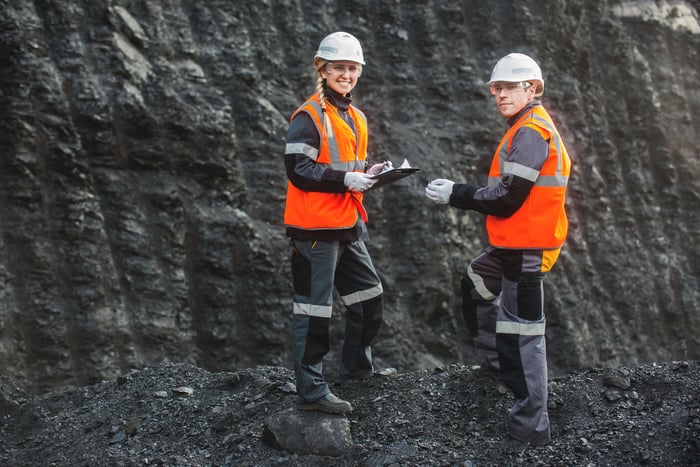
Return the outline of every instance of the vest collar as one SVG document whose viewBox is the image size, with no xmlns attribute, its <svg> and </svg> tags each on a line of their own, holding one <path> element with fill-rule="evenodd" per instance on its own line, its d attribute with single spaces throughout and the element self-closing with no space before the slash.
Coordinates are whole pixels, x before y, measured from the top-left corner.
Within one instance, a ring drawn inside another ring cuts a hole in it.
<svg viewBox="0 0 700 467">
<path fill-rule="evenodd" d="M 325 86 L 324 90 L 329 102 L 340 110 L 343 111 L 347 111 L 352 101 L 352 98 L 350 94 L 344 96 L 334 91 L 327 86 Z"/>
<path fill-rule="evenodd" d="M 507 122 L 509 126 L 513 126 L 526 112 L 533 108 L 541 105 L 541 101 L 536 99 L 535 99 L 524 106 L 522 110 L 509 118 L 508 118 Z"/>
</svg>

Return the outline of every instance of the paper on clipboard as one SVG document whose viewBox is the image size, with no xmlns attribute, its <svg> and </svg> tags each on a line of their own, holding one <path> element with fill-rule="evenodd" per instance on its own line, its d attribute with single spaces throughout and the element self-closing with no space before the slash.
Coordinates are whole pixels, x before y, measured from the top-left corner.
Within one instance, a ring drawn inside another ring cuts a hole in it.
<svg viewBox="0 0 700 467">
<path fill-rule="evenodd" d="M 379 180 L 372 187 L 367 190 L 368 191 L 372 190 L 413 174 L 419 171 L 420 169 L 411 167 L 406 158 L 399 167 L 392 167 L 386 169 L 379 174 L 371 176 L 371 178 Z"/>
</svg>

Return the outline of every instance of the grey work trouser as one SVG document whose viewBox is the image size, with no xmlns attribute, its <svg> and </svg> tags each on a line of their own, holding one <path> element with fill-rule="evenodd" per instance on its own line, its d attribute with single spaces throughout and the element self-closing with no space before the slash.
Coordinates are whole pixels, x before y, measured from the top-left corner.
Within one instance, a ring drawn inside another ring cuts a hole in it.
<svg viewBox="0 0 700 467">
<path fill-rule="evenodd" d="M 471 262 L 462 280 L 463 310 L 464 318 L 474 338 L 475 347 L 482 354 L 485 364 L 500 371 L 503 382 L 514 393 L 515 401 L 509 415 L 509 426 L 511 436 L 521 441 L 536 444 L 546 444 L 551 440 L 547 407 L 547 369 L 545 335 L 545 319 L 543 307 L 543 279 L 558 257 L 559 250 L 510 250 L 488 247 L 483 253 Z"/>
<path fill-rule="evenodd" d="M 302 401 L 314 401 L 331 392 L 323 378 L 322 360 L 329 350 L 329 331 L 333 300 L 333 288 L 337 289 L 346 308 L 344 341 L 341 356 L 339 375 L 341 379 L 364 377 L 373 373 L 371 348 L 380 328 L 383 309 L 383 288 L 363 241 L 347 242 L 332 242 L 293 240 L 292 256 L 293 300 L 292 333 L 292 347 L 298 398 Z"/>
</svg>

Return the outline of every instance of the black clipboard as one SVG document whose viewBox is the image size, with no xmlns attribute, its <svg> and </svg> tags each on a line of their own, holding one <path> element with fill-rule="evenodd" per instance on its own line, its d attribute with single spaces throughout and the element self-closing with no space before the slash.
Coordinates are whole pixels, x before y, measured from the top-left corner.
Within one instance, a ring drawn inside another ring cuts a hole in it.
<svg viewBox="0 0 700 467">
<path fill-rule="evenodd" d="M 393 168 L 376 175 L 370 177 L 378 180 L 372 187 L 367 190 L 368 191 L 375 189 L 403 178 L 411 175 L 421 170 L 418 168 L 406 167 L 402 168 L 400 167 L 396 168 Z"/>
</svg>

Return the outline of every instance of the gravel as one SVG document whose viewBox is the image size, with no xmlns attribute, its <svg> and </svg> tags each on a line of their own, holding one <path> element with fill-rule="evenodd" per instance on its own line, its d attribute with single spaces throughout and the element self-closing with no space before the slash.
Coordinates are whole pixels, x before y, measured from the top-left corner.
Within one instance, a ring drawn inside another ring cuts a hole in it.
<svg viewBox="0 0 700 467">
<path fill-rule="evenodd" d="M 627 368 L 596 368 L 550 380 L 549 408 L 553 440 L 549 446 L 528 448 L 520 454 L 508 451 L 506 420 L 513 396 L 497 381 L 468 366 L 454 364 L 428 371 L 398 373 L 388 370 L 369 379 L 342 385 L 331 381 L 332 391 L 353 403 L 354 411 L 348 415 L 352 446 L 338 455 L 308 454 L 302 448 L 283 450 L 273 447 L 265 435 L 265 418 L 294 411 L 294 373 L 285 367 L 262 366 L 239 371 L 214 373 L 189 365 L 165 363 L 155 367 L 131 371 L 113 381 L 104 381 L 92 386 L 33 396 L 25 394 L 7 377 L 0 378 L 0 465 L 25 466 L 81 465 L 254 466 L 411 466 L 542 465 L 551 466 L 700 465 L 700 362 L 681 361 Z M 344 416 L 314 414 L 316 423 Z"/>
</svg>

